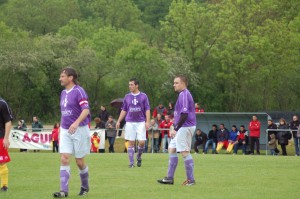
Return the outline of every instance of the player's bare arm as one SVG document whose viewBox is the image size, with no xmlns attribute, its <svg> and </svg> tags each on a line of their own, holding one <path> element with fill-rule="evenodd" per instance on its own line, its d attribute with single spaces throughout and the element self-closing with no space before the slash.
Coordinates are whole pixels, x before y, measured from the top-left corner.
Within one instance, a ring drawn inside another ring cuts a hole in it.
<svg viewBox="0 0 300 199">
<path fill-rule="evenodd" d="M 150 121 L 151 117 L 150 110 L 147 110 L 146 113 L 146 125 L 145 123 L 146 126 L 147 131 L 150 127 Z"/>
<path fill-rule="evenodd" d="M 7 122 L 5 124 L 5 134 L 4 138 L 3 143 L 4 148 L 8 149 L 10 144 L 9 140 L 9 136 L 12 125 L 11 121 Z"/>
<path fill-rule="evenodd" d="M 117 122 L 116 125 L 116 129 L 119 129 L 120 127 L 120 122 L 123 120 L 127 113 L 126 111 L 122 110 L 119 117 Z"/>
<path fill-rule="evenodd" d="M 89 109 L 84 109 L 81 113 L 77 120 L 69 127 L 69 132 L 70 134 L 74 134 L 76 131 L 80 123 L 88 116 L 90 112 Z"/>
</svg>

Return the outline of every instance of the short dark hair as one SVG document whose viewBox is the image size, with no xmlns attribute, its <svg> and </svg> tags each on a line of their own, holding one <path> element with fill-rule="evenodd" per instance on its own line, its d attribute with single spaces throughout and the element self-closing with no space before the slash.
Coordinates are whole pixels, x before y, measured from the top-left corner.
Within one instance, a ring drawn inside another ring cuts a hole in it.
<svg viewBox="0 0 300 199">
<path fill-rule="evenodd" d="M 75 84 L 79 84 L 78 79 L 77 81 L 78 75 L 75 69 L 71 67 L 65 67 L 67 68 L 63 68 L 61 71 L 61 73 L 64 73 L 68 76 L 72 76 L 73 78 L 74 85 Z"/>
<path fill-rule="evenodd" d="M 220 125 L 225 126 L 222 122 Z"/>
<path fill-rule="evenodd" d="M 211 126 L 217 128 L 217 126 L 218 125 L 214 124 Z"/>
<path fill-rule="evenodd" d="M 239 126 L 245 128 L 245 126 L 243 125 L 241 125 Z"/>
<path fill-rule="evenodd" d="M 237 128 L 236 125 L 232 125 L 232 127 Z"/>
<path fill-rule="evenodd" d="M 181 74 L 180 75 L 176 75 L 175 78 L 179 78 L 182 82 L 184 82 L 187 87 L 188 85 L 188 80 L 186 76 Z"/>
<path fill-rule="evenodd" d="M 130 82 L 134 82 L 135 85 L 139 85 L 139 81 L 135 78 L 132 78 L 128 81 Z"/>
</svg>

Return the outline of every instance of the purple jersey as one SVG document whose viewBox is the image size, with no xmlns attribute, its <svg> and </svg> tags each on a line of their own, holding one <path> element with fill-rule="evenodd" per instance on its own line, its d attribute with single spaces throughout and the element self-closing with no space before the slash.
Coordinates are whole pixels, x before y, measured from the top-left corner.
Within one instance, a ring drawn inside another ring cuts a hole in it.
<svg viewBox="0 0 300 199">
<path fill-rule="evenodd" d="M 145 122 L 146 120 L 146 111 L 151 109 L 150 108 L 149 101 L 147 96 L 145 93 L 139 92 L 141 93 L 135 94 L 130 93 L 126 95 L 123 101 L 122 110 L 127 112 L 125 120 L 127 121 L 125 122 Z"/>
<path fill-rule="evenodd" d="M 60 102 L 61 112 L 62 117 L 61 118 L 61 127 L 68 130 L 72 123 L 76 121 L 84 109 L 89 109 L 88 98 L 87 94 L 86 93 L 83 88 L 77 85 L 76 84 L 73 88 L 68 91 L 66 89 L 62 91 L 61 96 Z M 80 124 L 79 126 L 84 126 L 90 123 L 90 113 Z"/>
<path fill-rule="evenodd" d="M 180 92 L 175 106 L 174 113 L 174 121 L 175 127 L 178 123 L 180 118 L 181 113 L 188 113 L 188 116 L 185 122 L 182 126 L 183 127 L 187 127 L 196 126 L 196 118 L 194 102 L 193 98 L 189 90 L 185 89 Z"/>
</svg>

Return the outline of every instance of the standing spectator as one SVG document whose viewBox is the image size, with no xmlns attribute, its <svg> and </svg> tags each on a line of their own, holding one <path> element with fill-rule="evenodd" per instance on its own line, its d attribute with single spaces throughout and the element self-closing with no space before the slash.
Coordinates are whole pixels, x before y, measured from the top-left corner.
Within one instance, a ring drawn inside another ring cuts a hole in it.
<svg viewBox="0 0 300 199">
<path fill-rule="evenodd" d="M 299 122 L 298 117 L 299 116 L 295 115 L 294 114 L 293 119 L 290 123 L 290 128 L 292 131 L 292 133 L 294 141 L 295 151 L 295 155 L 298 156 L 300 155 L 299 150 L 299 138 L 297 137 L 297 133 L 299 126 Z"/>
<path fill-rule="evenodd" d="M 203 149 L 202 152 L 205 153 L 205 147 L 207 139 L 207 134 L 203 132 L 199 129 L 197 129 L 195 136 L 195 141 L 194 146 L 195 154 L 196 152 L 198 155 L 199 152 L 198 148 L 201 144 Z"/>
<path fill-rule="evenodd" d="M 229 134 L 228 145 L 227 149 L 227 153 L 231 153 L 232 150 L 234 146 L 237 142 L 238 132 L 236 125 L 232 125 L 232 128 Z"/>
<path fill-rule="evenodd" d="M 290 132 L 286 131 L 278 131 L 277 133 L 278 143 L 280 144 L 282 151 L 282 155 L 286 156 L 287 154 L 286 149 L 286 145 L 288 145 L 288 141 L 291 137 L 291 136 Z M 286 123 L 285 119 L 281 118 L 279 121 L 279 124 L 278 129 L 289 129 L 288 125 Z"/>
<path fill-rule="evenodd" d="M 32 130 L 34 132 L 38 132 L 42 131 L 43 127 L 42 123 L 40 122 L 37 116 L 35 116 L 33 117 Z"/>
<path fill-rule="evenodd" d="M 249 124 L 250 138 L 250 154 L 253 155 L 254 153 L 254 145 L 256 145 L 256 154 L 259 155 L 260 155 L 260 144 L 259 140 L 260 136 L 260 129 L 261 125 L 257 118 L 258 117 L 254 115 L 253 117 L 252 115 L 252 120 Z"/>
<path fill-rule="evenodd" d="M 158 113 L 159 114 L 163 117 L 161 118 L 164 119 L 164 117 L 167 113 L 167 109 L 164 107 L 162 103 L 158 103 L 160 104 L 158 106 L 154 108 L 153 113 L 153 118 L 156 118 Z"/>
<path fill-rule="evenodd" d="M 246 130 L 244 125 L 241 125 L 240 128 L 239 132 L 237 134 L 237 139 L 236 143 L 234 147 L 234 154 L 237 154 L 239 147 L 242 146 L 243 154 L 244 156 L 246 153 L 246 149 L 248 141 L 248 131 Z"/>
<path fill-rule="evenodd" d="M 169 132 L 171 131 L 167 130 L 161 130 L 162 140 L 163 138 L 162 142 L 163 140 L 162 148 L 162 152 L 168 152 L 167 147 L 167 143 L 169 146 L 170 140 L 170 136 Z M 169 115 L 166 115 L 165 118 L 165 120 L 161 122 L 160 126 L 158 126 L 162 129 L 170 129 L 170 128 L 173 124 L 170 119 Z"/>
<path fill-rule="evenodd" d="M 275 151 L 276 147 L 277 149 L 276 137 L 275 139 L 275 134 L 270 134 L 270 141 L 268 142 L 269 146 L 270 152 L 271 155 L 275 155 L 276 154 Z"/>
<path fill-rule="evenodd" d="M 9 171 L 7 165 L 10 161 L 10 157 L 8 151 L 8 149 L 10 144 L 9 137 L 12 125 L 12 122 L 13 118 L 11 110 L 8 105 L 6 101 L 0 97 L 0 158 L 1 156 L 0 163 L 0 179 L 1 183 L 0 188 L 0 192 L 7 192 L 8 190 L 8 177 Z"/>
<path fill-rule="evenodd" d="M 59 123 L 55 123 L 52 131 L 52 141 L 53 149 L 53 153 L 54 153 L 56 152 L 54 151 L 59 152 L 59 131 L 60 125 Z"/>
<path fill-rule="evenodd" d="M 100 138 L 98 137 L 98 133 L 96 132 L 94 132 L 92 137 L 91 138 L 91 152 L 96 153 L 98 152 L 98 150 L 100 142 Z"/>
<path fill-rule="evenodd" d="M 268 121 L 268 127 L 266 128 L 271 129 L 277 129 L 277 125 L 273 123 L 273 121 L 274 120 L 270 119 Z M 271 134 L 274 134 L 276 139 L 277 131 L 268 131 L 268 140 L 269 142 L 271 138 L 270 137 Z"/>
<path fill-rule="evenodd" d="M 224 124 L 220 124 L 220 128 L 217 133 L 217 139 L 218 143 L 217 144 L 217 150 L 216 148 L 217 153 L 219 153 L 223 147 L 223 145 L 226 149 L 228 145 L 229 131 L 225 128 Z"/>
<path fill-rule="evenodd" d="M 42 123 L 40 122 L 37 116 L 34 116 L 33 119 L 32 128 L 32 132 L 38 132 L 42 131 L 43 127 Z M 39 152 L 39 150 L 34 150 L 34 152 Z"/>
<path fill-rule="evenodd" d="M 198 113 L 203 113 L 204 111 L 204 109 L 200 107 L 200 104 L 199 103 L 195 103 L 195 112 Z"/>
<path fill-rule="evenodd" d="M 19 119 L 18 124 L 15 128 L 14 126 L 14 129 L 24 131 L 28 130 L 27 129 L 27 127 L 24 120 L 20 120 Z M 27 152 L 27 149 L 20 149 L 20 152 Z"/>
<path fill-rule="evenodd" d="M 105 106 L 103 104 L 100 109 L 101 109 L 99 114 L 99 118 L 105 123 L 107 122 L 109 115 L 109 113 L 107 111 Z"/>
<path fill-rule="evenodd" d="M 215 153 L 216 149 L 217 139 L 217 125 L 215 124 L 213 125 L 212 126 L 212 130 L 210 130 L 208 135 L 208 139 L 205 145 L 205 152 L 207 155 L 209 145 L 212 145 L 212 153 Z"/>
<path fill-rule="evenodd" d="M 170 101 L 168 107 L 167 111 L 167 115 L 169 115 L 170 119 L 173 119 L 174 117 L 174 104 L 171 102 Z"/>
<path fill-rule="evenodd" d="M 105 126 L 107 130 L 106 129 L 107 133 L 107 136 L 109 144 L 109 153 L 113 153 L 115 152 L 114 149 L 114 144 L 117 133 L 116 127 L 116 123 L 113 118 L 113 116 L 109 116 Z"/>
<path fill-rule="evenodd" d="M 105 129 L 105 122 L 104 122 L 98 117 L 97 116 L 94 120 L 96 124 L 95 129 Z"/>
<path fill-rule="evenodd" d="M 148 133 L 150 133 L 152 135 L 153 139 L 153 145 L 154 153 L 158 153 L 159 151 L 159 136 L 158 125 L 153 118 L 150 123 L 150 128 L 149 126 Z M 152 151 L 152 148 L 151 149 Z"/>
<path fill-rule="evenodd" d="M 155 120 L 158 125 L 158 128 L 163 120 L 162 117 L 162 115 L 160 113 L 158 113 L 156 118 L 155 119 Z M 162 134 L 160 130 L 159 137 L 159 141 L 158 146 L 159 144 L 159 150 L 161 145 L 162 139 Z"/>
</svg>

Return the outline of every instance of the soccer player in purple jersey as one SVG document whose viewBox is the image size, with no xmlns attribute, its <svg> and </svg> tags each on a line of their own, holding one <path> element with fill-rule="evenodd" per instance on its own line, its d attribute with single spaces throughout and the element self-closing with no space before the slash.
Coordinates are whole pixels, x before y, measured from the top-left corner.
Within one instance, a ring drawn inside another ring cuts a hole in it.
<svg viewBox="0 0 300 199">
<path fill-rule="evenodd" d="M 178 162 L 177 152 L 180 152 L 184 160 L 186 172 L 187 179 L 182 185 L 186 186 L 195 185 L 194 172 L 194 162 L 190 153 L 191 147 L 192 138 L 196 128 L 196 120 L 194 102 L 193 98 L 191 94 L 187 88 L 188 84 L 188 79 L 184 76 L 177 76 L 174 80 L 174 90 L 179 93 L 179 95 L 175 106 L 174 117 L 174 130 L 171 131 L 171 135 L 172 139 L 169 146 L 169 164 L 168 169 L 167 176 L 162 179 L 158 180 L 159 183 L 164 184 L 174 184 L 174 175 Z"/>
<path fill-rule="evenodd" d="M 141 156 L 143 152 L 144 147 L 146 138 L 146 131 L 150 126 L 150 107 L 148 98 L 145 93 L 139 91 L 139 83 L 137 79 L 133 78 L 129 82 L 129 87 L 130 93 L 125 96 L 123 103 L 122 110 L 116 125 L 116 128 L 119 129 L 120 123 L 125 116 L 126 123 L 125 130 L 125 139 L 129 141 L 129 145 L 127 150 L 129 158 L 130 165 L 129 163 L 129 168 L 134 168 L 134 154 L 135 150 L 134 147 L 136 138 L 138 142 L 137 166 L 141 168 L 142 160 Z"/>
<path fill-rule="evenodd" d="M 58 198 L 63 198 L 68 197 L 69 191 L 70 165 L 70 160 L 72 153 L 75 157 L 76 163 L 79 169 L 79 173 L 81 181 L 81 188 L 79 194 L 81 196 L 86 195 L 89 191 L 89 180 L 88 167 L 85 162 L 84 157 L 90 153 L 90 138 L 88 125 L 90 122 L 90 115 L 88 97 L 83 88 L 78 85 L 76 72 L 72 67 L 68 67 L 61 70 L 60 79 L 61 85 L 65 87 L 61 94 L 60 104 L 61 110 L 61 117 L 60 140 L 59 150 L 61 155 L 60 178 L 60 191 L 53 193 L 53 197 Z"/>
</svg>

